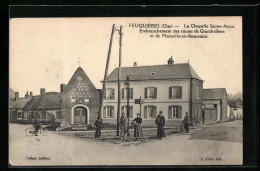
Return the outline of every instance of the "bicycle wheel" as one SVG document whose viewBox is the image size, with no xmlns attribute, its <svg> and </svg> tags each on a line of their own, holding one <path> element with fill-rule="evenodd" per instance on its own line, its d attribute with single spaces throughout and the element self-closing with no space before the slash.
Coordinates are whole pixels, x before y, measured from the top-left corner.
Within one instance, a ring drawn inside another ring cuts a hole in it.
<svg viewBox="0 0 260 171">
<path fill-rule="evenodd" d="M 30 127 L 25 129 L 25 134 L 28 136 L 33 136 L 34 134 L 34 128 Z"/>
<path fill-rule="evenodd" d="M 44 136 L 46 136 L 48 133 L 48 129 L 46 128 L 42 128 L 40 131 L 40 133 Z"/>
</svg>

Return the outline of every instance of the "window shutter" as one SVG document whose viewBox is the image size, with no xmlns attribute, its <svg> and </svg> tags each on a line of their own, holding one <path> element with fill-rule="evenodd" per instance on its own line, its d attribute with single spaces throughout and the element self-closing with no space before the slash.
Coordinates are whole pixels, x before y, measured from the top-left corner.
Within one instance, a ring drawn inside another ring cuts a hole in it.
<svg viewBox="0 0 260 171">
<path fill-rule="evenodd" d="M 111 106 L 111 108 L 112 118 L 114 118 L 114 106 Z"/>
<path fill-rule="evenodd" d="M 133 118 L 133 106 L 130 106 L 130 118 Z"/>
<path fill-rule="evenodd" d="M 115 90 L 113 88 L 112 90 L 112 99 L 114 99 L 115 94 Z"/>
<path fill-rule="evenodd" d="M 145 88 L 145 99 L 147 99 L 147 88 Z"/>
<path fill-rule="evenodd" d="M 172 99 L 172 87 L 169 87 L 169 99 Z"/>
<path fill-rule="evenodd" d="M 103 110 L 103 118 L 106 118 L 106 107 L 104 105 Z"/>
<path fill-rule="evenodd" d="M 178 117 L 176 118 L 181 119 L 182 117 L 182 106 L 178 106 Z"/>
<path fill-rule="evenodd" d="M 103 99 L 106 99 L 106 88 L 103 93 Z"/>
<path fill-rule="evenodd" d="M 180 87 L 179 98 L 182 99 L 182 87 Z"/>
<path fill-rule="evenodd" d="M 131 88 L 130 91 L 130 99 L 133 99 L 133 88 Z"/>
<path fill-rule="evenodd" d="M 155 87 L 154 90 L 154 98 L 157 99 L 157 87 Z"/>
<path fill-rule="evenodd" d="M 171 119 L 172 119 L 172 106 L 169 106 L 168 109 L 168 118 Z"/>
<path fill-rule="evenodd" d="M 144 118 L 147 118 L 147 106 L 144 106 Z"/>
<path fill-rule="evenodd" d="M 122 97 L 120 98 L 124 99 L 124 88 L 122 88 Z"/>
<path fill-rule="evenodd" d="M 121 113 L 125 113 L 124 110 L 124 106 L 121 106 Z"/>
</svg>

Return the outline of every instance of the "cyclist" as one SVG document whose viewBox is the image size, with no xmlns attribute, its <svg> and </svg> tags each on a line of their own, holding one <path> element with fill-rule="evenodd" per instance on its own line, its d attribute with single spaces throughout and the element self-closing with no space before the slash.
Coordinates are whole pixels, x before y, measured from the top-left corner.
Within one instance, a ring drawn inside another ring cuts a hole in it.
<svg viewBox="0 0 260 171">
<path fill-rule="evenodd" d="M 39 136 L 37 135 L 40 128 L 41 127 L 39 122 L 38 118 L 35 118 L 34 123 L 34 125 L 33 125 L 35 129 L 35 134 L 34 132 L 35 136 Z"/>
</svg>

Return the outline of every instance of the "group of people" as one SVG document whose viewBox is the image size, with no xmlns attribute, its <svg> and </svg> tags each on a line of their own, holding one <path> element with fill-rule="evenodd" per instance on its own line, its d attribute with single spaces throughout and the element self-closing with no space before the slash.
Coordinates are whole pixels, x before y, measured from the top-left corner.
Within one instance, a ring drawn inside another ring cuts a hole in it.
<svg viewBox="0 0 260 171">
<path fill-rule="evenodd" d="M 160 111 L 158 116 L 156 118 L 155 123 L 157 126 L 157 138 L 159 139 L 166 138 L 166 135 L 164 130 L 165 122 L 165 118 L 162 111 Z M 137 113 L 137 117 L 130 123 L 134 126 L 134 138 L 137 139 L 143 137 L 143 133 L 142 126 L 141 127 L 142 121 L 141 114 L 139 113 Z M 128 135 L 127 134 L 129 133 L 128 120 L 125 114 L 126 113 L 122 113 L 119 123 L 120 123 L 120 134 L 121 140 L 126 140 Z M 102 121 L 99 117 L 99 119 L 95 121 L 94 126 L 96 129 L 95 138 L 100 138 L 101 134 L 101 130 L 103 127 Z M 186 133 L 189 133 L 189 121 L 188 114 L 187 111 L 183 121 L 181 122 L 185 125 L 184 126 Z"/>
</svg>

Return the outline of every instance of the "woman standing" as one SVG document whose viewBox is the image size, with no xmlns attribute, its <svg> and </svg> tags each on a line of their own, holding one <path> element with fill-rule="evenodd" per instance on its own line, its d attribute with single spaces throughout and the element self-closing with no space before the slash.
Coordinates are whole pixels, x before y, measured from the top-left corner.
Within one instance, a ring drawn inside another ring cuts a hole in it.
<svg viewBox="0 0 260 171">
<path fill-rule="evenodd" d="M 137 118 L 136 118 L 132 121 L 132 125 L 134 125 L 134 135 L 135 139 L 137 139 L 143 136 L 142 127 L 141 128 L 142 120 L 141 116 L 138 112 L 137 114 Z"/>
</svg>

